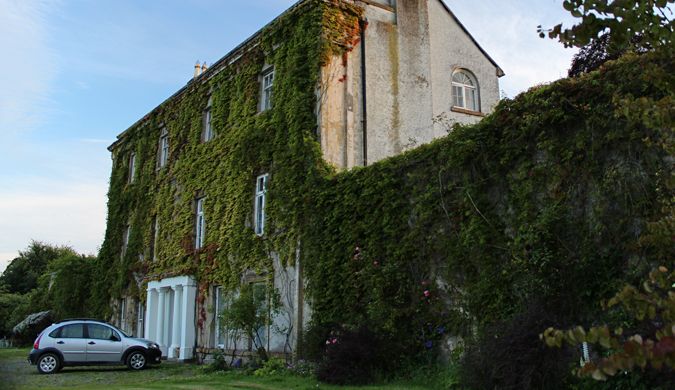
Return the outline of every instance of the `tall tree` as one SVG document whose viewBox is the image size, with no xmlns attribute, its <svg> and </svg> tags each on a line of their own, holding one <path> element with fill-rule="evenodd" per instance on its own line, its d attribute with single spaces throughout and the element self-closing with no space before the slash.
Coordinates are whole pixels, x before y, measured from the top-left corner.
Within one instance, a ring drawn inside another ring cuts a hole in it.
<svg viewBox="0 0 675 390">
<path fill-rule="evenodd" d="M 562 23 L 555 26 L 551 29 L 547 30 L 539 26 L 538 31 L 542 38 L 548 34 L 549 38 L 557 39 L 567 47 L 582 47 L 599 39 L 608 32 L 611 36 L 607 49 L 610 54 L 624 51 L 632 45 L 637 34 L 641 37 L 641 44 L 656 49 L 664 48 L 668 50 L 672 50 L 674 31 L 675 27 L 673 11 L 674 0 L 563 0 L 563 6 L 573 17 L 582 19 L 578 23 L 570 27 L 563 27 Z"/>
<path fill-rule="evenodd" d="M 13 259 L 0 277 L 0 285 L 10 293 L 24 294 L 32 290 L 38 286 L 38 279 L 47 269 L 48 264 L 55 259 L 65 255 L 76 255 L 75 251 L 71 248 L 66 246 L 56 246 L 37 241 L 31 241 L 27 249 L 19 252 L 19 256 Z"/>
</svg>

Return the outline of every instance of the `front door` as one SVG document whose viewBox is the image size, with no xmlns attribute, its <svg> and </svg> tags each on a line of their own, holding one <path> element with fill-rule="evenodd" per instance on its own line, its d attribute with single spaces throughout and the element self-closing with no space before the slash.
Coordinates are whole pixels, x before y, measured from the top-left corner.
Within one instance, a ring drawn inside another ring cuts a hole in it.
<svg viewBox="0 0 675 390">
<path fill-rule="evenodd" d="M 86 346 L 86 358 L 87 362 L 120 362 L 122 358 L 123 346 L 120 335 L 112 328 L 107 325 L 87 323 L 88 335 Z"/>
</svg>

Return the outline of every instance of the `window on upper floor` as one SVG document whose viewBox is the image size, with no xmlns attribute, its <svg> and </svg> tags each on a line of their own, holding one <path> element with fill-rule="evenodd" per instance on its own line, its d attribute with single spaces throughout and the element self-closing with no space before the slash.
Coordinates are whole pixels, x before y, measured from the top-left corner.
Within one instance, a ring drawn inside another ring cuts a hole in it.
<svg viewBox="0 0 675 390">
<path fill-rule="evenodd" d="M 203 247 L 204 242 L 205 238 L 205 232 L 206 226 L 204 207 L 204 202 L 205 198 L 201 197 L 196 200 L 196 209 L 195 232 L 195 249 L 199 249 Z"/>
<path fill-rule="evenodd" d="M 480 112 L 479 95 L 478 83 L 473 75 L 467 71 L 462 69 L 454 72 L 452 76 L 452 104 L 454 108 L 458 108 L 476 112 Z"/>
<path fill-rule="evenodd" d="M 129 184 L 133 183 L 135 179 L 136 163 L 136 153 L 132 151 L 129 157 L 129 165 L 128 178 L 128 182 Z"/>
<path fill-rule="evenodd" d="M 213 139 L 214 136 L 212 124 L 212 111 L 211 109 L 212 101 L 210 97 L 208 103 L 203 113 L 203 117 L 202 119 L 203 123 L 202 136 L 201 135 L 202 142 L 207 142 Z"/>
<path fill-rule="evenodd" d="M 273 88 L 275 72 L 274 71 L 274 67 L 270 67 L 263 71 L 261 78 L 262 78 L 261 88 L 261 97 L 260 110 L 264 111 L 268 110 L 272 108 L 273 100 Z"/>
<path fill-rule="evenodd" d="M 155 215 L 152 220 L 151 231 L 150 249 L 150 254 L 149 258 L 153 261 L 157 261 L 157 256 L 159 228 L 159 223 L 157 215 Z"/>
<path fill-rule="evenodd" d="M 266 196 L 268 185 L 269 177 L 268 173 L 257 177 L 256 182 L 255 200 L 254 209 L 254 230 L 257 235 L 263 235 L 265 226 L 265 218 Z"/>
<path fill-rule="evenodd" d="M 160 136 L 158 148 L 158 159 L 157 165 L 158 169 L 162 168 L 167 165 L 169 154 L 169 136 L 168 132 L 164 126 L 161 131 Z"/>
<path fill-rule="evenodd" d="M 121 258 L 122 259 L 125 257 L 128 247 L 131 234 L 131 226 L 127 225 L 124 230 L 122 239 Z"/>
</svg>

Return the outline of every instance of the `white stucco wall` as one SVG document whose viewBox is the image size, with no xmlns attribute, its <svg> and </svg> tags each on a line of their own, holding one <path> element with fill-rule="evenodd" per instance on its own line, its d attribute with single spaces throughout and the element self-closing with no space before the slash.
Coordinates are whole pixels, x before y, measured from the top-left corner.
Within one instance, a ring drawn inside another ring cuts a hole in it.
<svg viewBox="0 0 675 390">
<path fill-rule="evenodd" d="M 451 79 L 453 71 L 457 68 L 467 69 L 476 77 L 479 85 L 480 108 L 482 113 L 490 113 L 499 100 L 499 83 L 495 66 L 480 50 L 472 41 L 438 0 L 429 0 L 432 82 L 433 100 L 433 117 L 444 115 L 449 122 L 472 123 L 479 121 L 481 117 L 451 111 L 452 100 Z M 445 124 L 437 123 L 433 133 L 434 138 L 447 134 Z"/>
<path fill-rule="evenodd" d="M 452 111 L 451 79 L 453 70 L 458 67 L 470 70 L 478 78 L 481 113 L 489 113 L 499 100 L 497 68 L 480 50 L 438 0 L 399 0 L 395 9 L 362 3 L 368 23 L 365 33 L 365 43 L 359 44 L 348 54 L 346 62 L 337 57 L 323 69 L 319 121 L 322 148 L 325 160 L 342 169 L 363 165 L 365 152 L 368 164 L 395 155 L 447 134 L 446 124 L 454 122 L 474 123 L 482 117 Z M 361 52 L 365 44 L 366 74 L 367 120 L 366 147 L 364 152 Z M 434 120 L 442 115 L 445 119 L 445 124 Z"/>
</svg>

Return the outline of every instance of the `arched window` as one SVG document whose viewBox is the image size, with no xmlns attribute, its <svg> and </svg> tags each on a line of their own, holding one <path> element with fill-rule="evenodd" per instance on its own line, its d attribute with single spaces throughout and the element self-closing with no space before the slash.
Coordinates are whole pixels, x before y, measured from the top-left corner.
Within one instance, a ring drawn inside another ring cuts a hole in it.
<svg viewBox="0 0 675 390">
<path fill-rule="evenodd" d="M 468 72 L 464 70 L 459 70 L 454 72 L 452 78 L 452 91 L 453 107 L 462 108 L 467 110 L 479 112 L 480 111 L 479 98 L 478 84 L 473 76 Z"/>
</svg>

